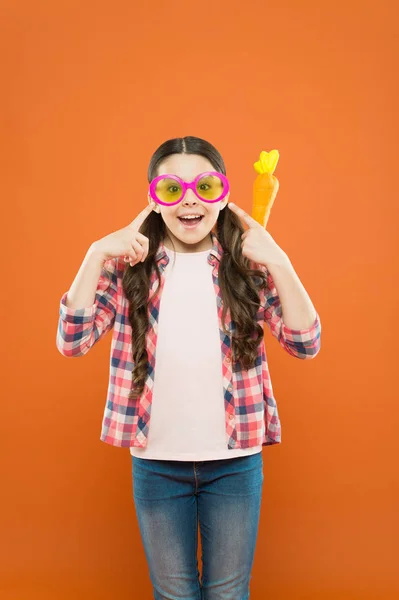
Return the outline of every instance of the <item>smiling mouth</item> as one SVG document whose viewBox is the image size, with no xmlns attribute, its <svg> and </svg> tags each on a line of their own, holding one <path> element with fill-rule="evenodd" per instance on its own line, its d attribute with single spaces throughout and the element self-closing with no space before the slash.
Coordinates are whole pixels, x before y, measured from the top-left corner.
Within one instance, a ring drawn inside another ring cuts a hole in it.
<svg viewBox="0 0 399 600">
<path fill-rule="evenodd" d="M 200 217 L 192 218 L 188 218 L 178 217 L 178 218 L 180 221 L 185 227 L 192 228 L 199 224 L 202 221 L 203 217 L 204 216 L 198 216 Z"/>
</svg>

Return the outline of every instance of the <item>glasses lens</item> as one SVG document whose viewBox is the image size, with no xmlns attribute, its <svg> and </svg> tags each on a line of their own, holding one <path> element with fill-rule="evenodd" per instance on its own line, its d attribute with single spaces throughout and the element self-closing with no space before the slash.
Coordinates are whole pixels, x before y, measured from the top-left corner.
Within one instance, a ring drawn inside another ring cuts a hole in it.
<svg viewBox="0 0 399 600">
<path fill-rule="evenodd" d="M 158 181 L 155 190 L 156 195 L 159 200 L 168 204 L 171 203 L 178 202 L 182 196 L 182 189 L 181 185 L 177 180 L 169 178 L 165 178 Z"/>
<path fill-rule="evenodd" d="M 219 177 L 215 175 L 206 175 L 198 180 L 196 189 L 198 194 L 205 200 L 215 200 L 221 196 L 223 192 L 224 186 L 223 180 Z"/>
</svg>

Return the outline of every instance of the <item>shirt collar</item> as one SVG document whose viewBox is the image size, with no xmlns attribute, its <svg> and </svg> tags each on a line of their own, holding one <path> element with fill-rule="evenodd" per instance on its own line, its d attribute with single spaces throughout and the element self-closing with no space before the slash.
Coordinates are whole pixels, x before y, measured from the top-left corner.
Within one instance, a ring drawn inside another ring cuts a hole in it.
<svg viewBox="0 0 399 600">
<path fill-rule="evenodd" d="M 211 231 L 212 244 L 212 248 L 210 250 L 210 254 L 212 255 L 220 262 L 223 252 L 222 247 L 215 233 Z M 163 259 L 167 255 L 163 241 L 161 241 L 157 253 L 155 257 L 156 263 Z"/>
</svg>

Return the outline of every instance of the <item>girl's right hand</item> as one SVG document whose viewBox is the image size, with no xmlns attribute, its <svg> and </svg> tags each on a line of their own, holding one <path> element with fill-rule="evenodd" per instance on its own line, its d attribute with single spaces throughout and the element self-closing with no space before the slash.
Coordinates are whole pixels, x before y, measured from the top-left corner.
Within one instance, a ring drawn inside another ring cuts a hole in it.
<svg viewBox="0 0 399 600">
<path fill-rule="evenodd" d="M 140 227 L 155 206 L 155 202 L 152 201 L 129 225 L 106 236 L 95 242 L 92 247 L 104 257 L 104 260 L 121 256 L 124 256 L 125 262 L 129 262 L 131 266 L 144 261 L 148 254 L 149 248 L 149 239 L 138 231 Z"/>
</svg>

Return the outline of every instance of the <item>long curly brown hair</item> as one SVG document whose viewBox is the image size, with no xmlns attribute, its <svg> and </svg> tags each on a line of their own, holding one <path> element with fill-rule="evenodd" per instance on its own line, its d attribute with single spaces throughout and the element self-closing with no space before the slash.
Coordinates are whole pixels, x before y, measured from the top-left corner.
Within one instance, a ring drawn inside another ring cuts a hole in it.
<svg viewBox="0 0 399 600">
<path fill-rule="evenodd" d="M 222 320 L 224 325 L 227 308 L 229 308 L 233 323 L 232 346 L 233 361 L 239 361 L 243 369 L 248 369 L 254 366 L 258 347 L 264 335 L 263 329 L 255 319 L 260 305 L 259 291 L 266 288 L 267 282 L 265 272 L 250 268 L 250 261 L 242 255 L 241 239 L 244 229 L 238 216 L 226 208 L 220 211 L 217 221 L 215 233 L 223 250 L 218 276 L 223 302 Z M 149 325 L 148 306 L 151 273 L 155 268 L 158 280 L 157 294 L 160 288 L 160 271 L 155 259 L 160 244 L 166 236 L 166 227 L 161 215 L 152 211 L 138 230 L 149 239 L 149 251 L 146 260 L 138 263 L 132 267 L 127 265 L 123 275 L 122 283 L 124 292 L 129 302 L 129 319 L 132 329 L 132 351 L 134 366 L 132 373 L 132 389 L 128 398 L 135 399 L 142 394 L 147 375 L 148 359 L 146 348 L 146 337 Z M 216 171 L 226 175 L 225 165 L 222 156 L 212 144 L 198 137 L 186 136 L 186 137 L 169 139 L 159 146 L 150 160 L 148 171 L 148 180 L 149 184 L 157 175 L 157 169 L 161 161 L 169 155 L 177 153 L 199 154 L 207 158 L 211 163 Z"/>
</svg>

